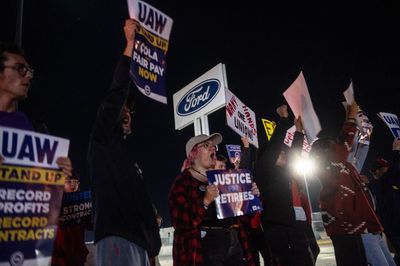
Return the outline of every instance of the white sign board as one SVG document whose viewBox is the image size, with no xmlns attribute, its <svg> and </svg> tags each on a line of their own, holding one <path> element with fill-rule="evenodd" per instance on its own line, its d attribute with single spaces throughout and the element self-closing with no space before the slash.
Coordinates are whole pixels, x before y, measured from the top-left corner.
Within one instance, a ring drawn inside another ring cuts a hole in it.
<svg viewBox="0 0 400 266">
<path fill-rule="evenodd" d="M 227 82 L 225 68 L 224 64 L 221 63 L 216 66 L 195 80 L 173 95 L 174 114 L 175 124 L 175 129 L 179 130 L 191 124 L 195 119 L 205 115 L 207 115 L 225 106 L 225 89 L 227 86 Z"/>
<path fill-rule="evenodd" d="M 391 132 L 395 138 L 400 138 L 400 129 L 399 120 L 397 116 L 397 115 L 391 113 L 381 112 L 378 115 L 389 128 L 391 131 Z"/>
<path fill-rule="evenodd" d="M 301 116 L 303 125 L 308 142 L 311 143 L 317 136 L 321 129 L 320 123 L 318 118 L 315 112 L 303 74 L 302 75 L 302 71 L 297 78 L 283 94 L 291 109 L 296 118 Z"/>
<path fill-rule="evenodd" d="M 354 101 L 354 91 L 352 83 L 352 81 L 349 86 L 343 93 L 344 96 L 346 100 L 347 105 L 352 105 Z"/>
<path fill-rule="evenodd" d="M 225 90 L 226 100 L 226 113 L 227 125 L 233 129 L 237 133 L 241 136 L 247 136 L 251 144 L 258 148 L 258 139 L 255 113 L 247 106 L 240 101 L 232 92 L 227 89 Z"/>
<path fill-rule="evenodd" d="M 127 0 L 130 18 L 134 19 L 140 23 L 141 27 L 143 27 L 148 31 L 160 37 L 165 40 L 169 40 L 169 38 L 173 23 L 173 20 L 169 16 L 157 9 L 143 1 L 139 0 Z"/>
<path fill-rule="evenodd" d="M 69 144 L 69 140 L 62 138 L 20 129 L 5 127 L 0 126 L 0 153 L 4 159 L 3 164 L 11 164 L 27 166 L 40 167 L 52 169 L 60 169 L 56 162 L 57 158 L 62 157 L 66 157 L 68 154 Z"/>
<path fill-rule="evenodd" d="M 129 73 L 138 90 L 144 95 L 154 100 L 167 104 L 167 95 L 165 82 L 166 80 L 166 57 L 169 46 L 169 38 L 172 28 L 173 20 L 165 14 L 156 8 L 140 0 L 128 0 L 128 6 L 130 18 L 136 20 L 140 25 L 137 30 L 135 36 L 135 43 L 132 55 L 131 64 Z"/>
</svg>

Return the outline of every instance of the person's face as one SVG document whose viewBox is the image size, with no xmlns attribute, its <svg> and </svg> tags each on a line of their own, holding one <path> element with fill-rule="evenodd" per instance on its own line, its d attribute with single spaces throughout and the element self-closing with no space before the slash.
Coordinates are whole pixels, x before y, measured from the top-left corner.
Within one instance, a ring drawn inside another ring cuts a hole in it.
<svg viewBox="0 0 400 266">
<path fill-rule="evenodd" d="M 381 167 L 377 169 L 375 173 L 376 177 L 379 178 L 381 177 L 388 171 L 389 167 Z"/>
<path fill-rule="evenodd" d="M 124 135 L 128 135 L 131 134 L 132 130 L 131 125 L 131 120 L 132 118 L 131 111 L 125 104 L 121 112 L 121 116 L 122 124 L 121 123 L 122 130 Z"/>
<path fill-rule="evenodd" d="M 311 157 L 321 166 L 325 166 L 329 164 L 332 160 L 332 151 L 334 144 L 335 143 L 331 140 L 329 140 L 329 144 L 324 148 L 319 149 L 311 152 Z"/>
<path fill-rule="evenodd" d="M 162 221 L 162 217 L 158 215 L 156 218 L 157 220 L 158 227 L 161 227 Z"/>
<path fill-rule="evenodd" d="M 75 179 L 69 179 L 65 181 L 64 186 L 64 191 L 68 193 L 71 192 L 76 192 L 79 188 L 79 181 Z"/>
<path fill-rule="evenodd" d="M 276 166 L 278 166 L 282 167 L 286 165 L 287 161 L 287 157 L 285 151 L 280 151 L 279 155 L 275 163 Z"/>
<path fill-rule="evenodd" d="M 194 162 L 195 164 L 196 165 L 206 169 L 210 169 L 215 167 L 216 161 L 216 147 L 214 146 L 213 145 L 212 141 L 207 141 L 202 143 L 198 144 L 197 149 L 198 147 L 198 153 L 196 158 Z"/>
<path fill-rule="evenodd" d="M 215 166 L 214 169 L 217 170 L 226 170 L 226 163 L 224 161 L 216 160 Z"/>
<path fill-rule="evenodd" d="M 7 60 L 3 62 L 4 68 L 0 73 L 0 95 L 7 95 L 13 100 L 21 100 L 26 98 L 28 94 L 28 90 L 31 84 L 31 81 L 33 77 L 33 72 L 30 68 L 24 57 L 16 54 L 6 52 L 4 53 L 7 58 Z"/>
</svg>

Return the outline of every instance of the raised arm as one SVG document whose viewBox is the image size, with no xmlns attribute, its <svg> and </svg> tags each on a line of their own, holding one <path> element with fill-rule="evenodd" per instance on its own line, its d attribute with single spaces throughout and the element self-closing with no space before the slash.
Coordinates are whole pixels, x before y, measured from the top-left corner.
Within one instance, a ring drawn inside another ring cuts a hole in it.
<svg viewBox="0 0 400 266">
<path fill-rule="evenodd" d="M 240 158 L 239 169 L 250 169 L 251 167 L 251 155 L 250 150 L 249 141 L 247 136 L 245 136 L 241 138 L 243 146 L 241 156 Z"/>
<path fill-rule="evenodd" d="M 355 135 L 358 130 L 356 126 L 356 116 L 359 111 L 359 107 L 357 103 L 354 101 L 352 105 L 349 106 L 346 121 L 343 126 L 341 133 L 341 134 L 338 139 L 340 143 L 344 144 L 346 147 L 349 152 L 351 148 L 354 140 Z"/>
<path fill-rule="evenodd" d="M 135 34 L 139 24 L 135 21 L 129 18 L 125 23 L 124 29 L 126 41 L 126 46 L 122 55 L 119 60 L 114 73 L 112 83 L 108 92 L 106 98 L 99 108 L 98 113 L 97 125 L 96 129 L 100 129 L 106 136 L 115 130 L 120 130 L 120 117 L 122 109 L 127 100 L 129 93 L 129 85 L 130 81 L 129 72 L 130 63 L 135 40 Z"/>
</svg>

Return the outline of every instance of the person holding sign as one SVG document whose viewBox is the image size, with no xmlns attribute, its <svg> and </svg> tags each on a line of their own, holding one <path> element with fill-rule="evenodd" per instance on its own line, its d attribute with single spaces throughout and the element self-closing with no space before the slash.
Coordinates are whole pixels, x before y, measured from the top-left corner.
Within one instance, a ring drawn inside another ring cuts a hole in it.
<svg viewBox="0 0 400 266">
<path fill-rule="evenodd" d="M 51 266 L 82 266 L 85 264 L 87 256 L 89 252 L 86 246 L 85 241 L 85 229 L 90 227 L 90 223 L 64 224 L 59 220 L 59 224 L 53 250 Z M 74 175 L 69 178 L 65 180 L 64 193 L 71 193 L 79 191 L 79 180 L 78 176 L 75 172 Z"/>
<path fill-rule="evenodd" d="M 353 101 L 348 110 L 347 119 L 343 126 L 341 134 L 337 139 L 331 139 L 324 137 L 319 138 L 312 146 L 311 155 L 319 164 L 319 173 L 317 173 L 322 185 L 320 196 L 320 204 L 322 217 L 326 231 L 332 240 L 334 246 L 336 262 L 338 266 L 345 265 L 362 266 L 367 265 L 367 261 L 364 247 L 361 235 L 365 233 L 380 234 L 383 229 L 375 213 L 368 200 L 360 175 L 352 164 L 346 161 L 357 131 L 356 124 L 356 116 L 359 110 L 357 103 Z"/>
<path fill-rule="evenodd" d="M 34 70 L 30 67 L 25 58 L 21 48 L 14 44 L 0 42 L 0 126 L 1 126 L 34 131 L 42 133 L 46 133 L 47 129 L 43 123 L 39 123 L 36 121 L 31 121 L 26 114 L 17 110 L 17 102 L 28 98 L 28 93 L 33 77 Z M 71 176 L 72 172 L 72 165 L 71 160 L 67 157 L 59 157 L 56 162 L 67 176 Z M 3 159 L 2 155 L 0 153 L 0 164 L 2 163 Z"/>
<path fill-rule="evenodd" d="M 97 265 L 119 265 L 123 266 L 128 265 L 149 266 L 149 257 L 157 256 L 161 247 L 161 240 L 155 215 L 150 198 L 146 190 L 142 172 L 136 160 L 143 155 L 132 146 L 132 132 L 133 96 L 133 88 L 130 88 L 129 68 L 135 40 L 135 35 L 138 25 L 136 21 L 129 19 L 125 21 L 124 31 L 127 44 L 116 68 L 111 86 L 105 99 L 98 110 L 97 116 L 91 136 L 88 154 L 88 165 L 91 182 L 94 214 L 94 227 L 97 261 Z"/>
<path fill-rule="evenodd" d="M 177 176 L 170 190 L 168 197 L 168 202 L 171 220 L 174 230 L 173 260 L 175 266 L 188 265 L 255 265 L 249 249 L 247 234 L 245 233 L 238 217 L 234 217 L 223 219 L 217 219 L 215 199 L 220 195 L 216 185 L 208 183 L 207 172 L 215 167 L 216 159 L 216 145 L 222 142 L 222 137 L 218 132 L 211 135 L 200 135 L 190 138 L 186 144 L 186 158 L 183 165 L 181 174 Z M 256 195 L 258 190 L 251 191 Z"/>
<path fill-rule="evenodd" d="M 309 208 L 303 208 L 300 200 L 301 196 L 299 189 L 299 182 L 293 178 L 294 174 L 290 167 L 292 160 L 301 153 L 304 137 L 301 117 L 295 119 L 296 130 L 291 148 L 284 144 L 285 133 L 292 125 L 288 118 L 289 116 L 287 105 L 282 105 L 277 108 L 277 113 L 279 116 L 274 133 L 271 138 L 269 143 L 260 149 L 255 168 L 255 177 L 261 191 L 261 197 L 264 209 L 261 215 L 261 220 L 266 240 L 271 249 L 271 262 L 280 265 L 299 265 L 310 266 L 315 264 L 314 258 L 310 248 L 306 234 L 307 220 Z"/>
<path fill-rule="evenodd" d="M 0 225 L 2 236 L 6 236 L 0 242 L 0 264 L 46 264 L 50 263 L 52 250 L 57 228 L 57 221 L 62 194 L 62 184 L 65 176 L 70 176 L 72 172 L 72 161 L 67 157 L 69 144 L 68 140 L 48 135 L 47 129 L 44 124 L 31 119 L 24 113 L 17 110 L 18 101 L 26 100 L 33 77 L 33 70 L 29 65 L 20 47 L 14 44 L 0 42 L 0 126 L 1 136 L 0 167 L 3 174 L 0 183 L 0 190 L 13 196 L 0 198 Z M 17 207 L 21 210 L 5 210 L 4 206 L 10 205 Z M 13 148 L 7 151 L 7 139 Z M 34 199 L 29 199 L 25 194 L 35 195 Z M 18 146 L 20 140 L 24 140 L 23 144 Z M 6 138 L 4 134 L 9 134 L 10 138 Z M 17 221 L 24 221 L 24 226 Z M 59 143 L 53 146 L 49 143 Z M 42 147 L 41 143 L 46 143 Z"/>
<path fill-rule="evenodd" d="M 262 257 L 265 265 L 267 265 L 270 260 L 270 256 L 267 243 L 266 243 L 263 230 L 261 224 L 261 211 L 257 211 L 252 215 L 248 217 L 248 221 L 245 222 L 244 225 L 249 237 L 249 243 L 251 252 L 255 262 L 256 266 L 260 265 L 260 253 Z M 240 157 L 234 161 L 234 168 L 238 170 L 239 169 L 247 169 L 252 170 L 251 152 L 249 142 L 248 136 L 242 136 L 241 139 L 243 145 L 241 150 Z"/>
</svg>

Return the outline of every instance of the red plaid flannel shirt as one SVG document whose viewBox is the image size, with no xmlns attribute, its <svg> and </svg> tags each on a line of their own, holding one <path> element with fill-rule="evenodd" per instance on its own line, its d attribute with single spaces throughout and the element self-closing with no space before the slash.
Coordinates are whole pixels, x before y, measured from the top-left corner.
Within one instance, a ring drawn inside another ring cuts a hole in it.
<svg viewBox="0 0 400 266">
<path fill-rule="evenodd" d="M 171 221 L 174 228 L 173 259 L 174 266 L 181 266 L 194 265 L 198 266 L 203 265 L 204 261 L 201 250 L 200 223 L 208 217 L 207 211 L 203 205 L 203 200 L 205 193 L 205 189 L 208 184 L 201 182 L 193 177 L 186 169 L 183 173 L 177 176 L 169 192 L 168 199 Z M 249 248 L 247 235 L 238 218 L 240 239 L 247 262 L 247 265 L 255 265 Z"/>
</svg>

